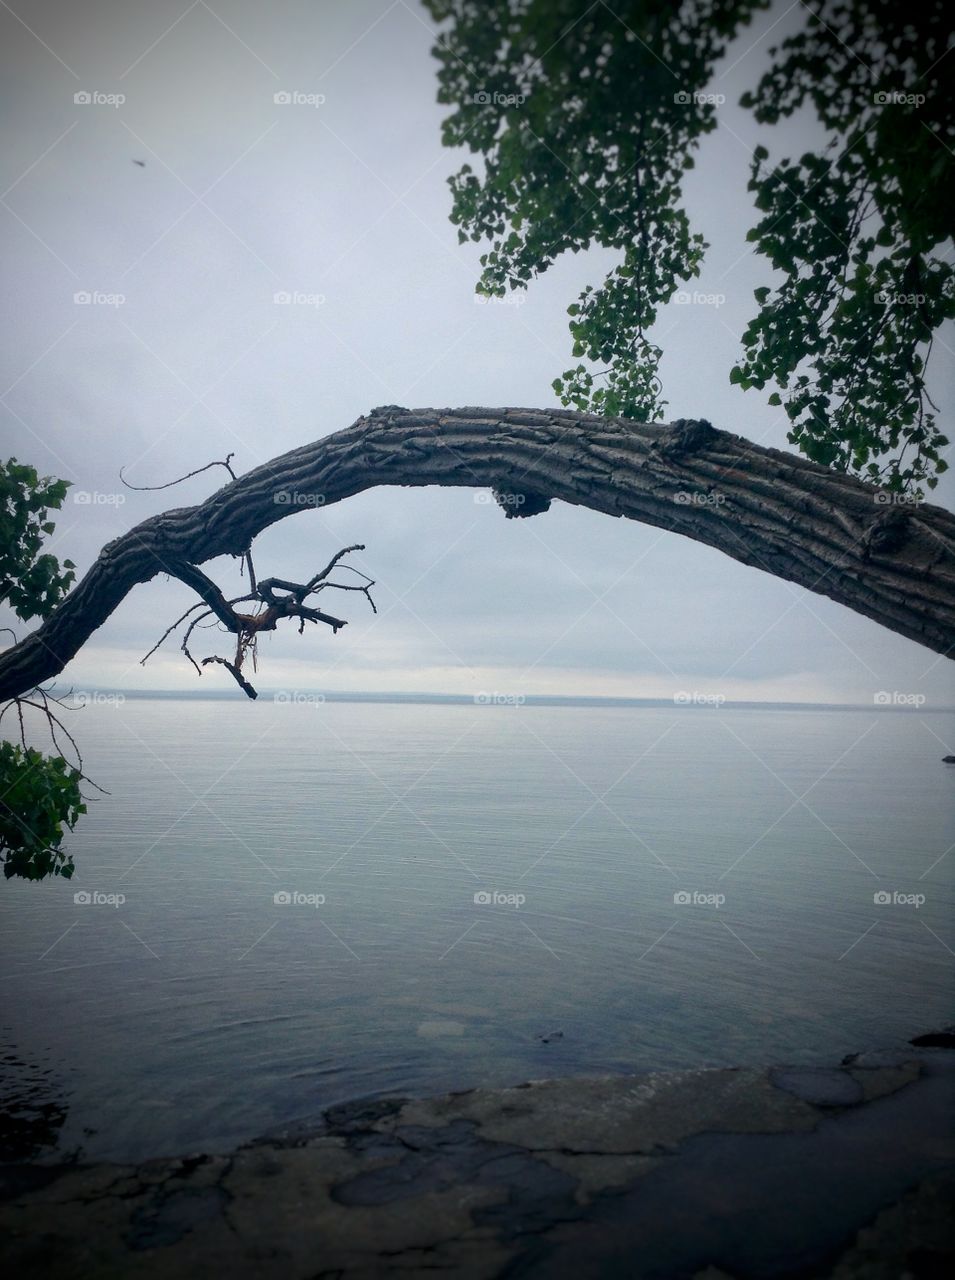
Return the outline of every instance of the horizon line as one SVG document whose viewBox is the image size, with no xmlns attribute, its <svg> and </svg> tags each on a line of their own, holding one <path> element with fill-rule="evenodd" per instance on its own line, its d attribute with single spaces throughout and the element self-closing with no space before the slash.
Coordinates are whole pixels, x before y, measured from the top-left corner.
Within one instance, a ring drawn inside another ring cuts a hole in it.
<svg viewBox="0 0 955 1280">
<path fill-rule="evenodd" d="M 462 693 L 375 690 L 365 691 L 270 687 L 258 689 L 259 699 L 284 702 L 307 701 L 399 703 L 488 706 L 649 707 L 671 707 L 675 709 L 770 708 L 891 712 L 954 712 L 955 704 L 932 705 L 890 700 L 894 695 L 886 693 L 886 700 L 870 703 L 813 701 L 776 699 L 735 699 L 702 690 L 684 691 L 669 697 L 659 696 L 565 694 L 525 694 L 496 690 Z M 95 686 L 77 691 L 75 687 L 61 692 L 54 687 L 49 691 L 61 699 L 71 696 L 85 699 L 120 695 L 134 699 L 231 701 L 244 698 L 240 691 L 227 689 L 156 689 L 104 687 Z M 900 695 L 908 700 L 913 695 Z"/>
</svg>

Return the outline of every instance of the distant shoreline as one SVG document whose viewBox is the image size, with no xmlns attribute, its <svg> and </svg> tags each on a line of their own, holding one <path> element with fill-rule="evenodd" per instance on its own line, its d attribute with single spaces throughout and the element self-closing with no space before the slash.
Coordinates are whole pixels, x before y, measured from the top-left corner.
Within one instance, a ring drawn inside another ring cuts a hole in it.
<svg viewBox="0 0 955 1280">
<path fill-rule="evenodd" d="M 719 702 L 708 700 L 717 696 L 706 693 L 692 694 L 686 699 L 570 695 L 524 694 L 494 690 L 472 694 L 373 691 L 369 692 L 324 690 L 309 688 L 268 688 L 259 690 L 259 702 L 320 702 L 410 705 L 516 707 L 559 707 L 593 709 L 610 708 L 667 708 L 677 710 L 715 712 L 726 710 L 807 711 L 844 711 L 915 714 L 955 712 L 955 705 L 907 705 L 725 699 Z M 241 692 L 229 689 L 203 690 L 153 690 L 90 687 L 78 695 L 74 685 L 73 697 L 87 700 L 119 696 L 130 700 L 247 702 Z M 51 692 L 62 698 L 69 696 L 71 690 L 54 688 Z"/>
</svg>

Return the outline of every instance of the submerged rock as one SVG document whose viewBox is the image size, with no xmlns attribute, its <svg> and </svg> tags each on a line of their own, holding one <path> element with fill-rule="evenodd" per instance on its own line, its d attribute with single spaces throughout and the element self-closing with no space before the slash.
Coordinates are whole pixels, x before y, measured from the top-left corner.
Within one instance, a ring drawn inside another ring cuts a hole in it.
<svg viewBox="0 0 955 1280">
<path fill-rule="evenodd" d="M 913 1046 L 923 1048 L 945 1048 L 950 1049 L 955 1048 L 955 1032 L 946 1029 L 946 1031 L 927 1033 L 913 1038 L 910 1042 Z"/>
<path fill-rule="evenodd" d="M 330 1108 L 313 1133 L 245 1145 L 227 1155 L 155 1160 L 136 1166 L 67 1164 L 60 1167 L 6 1166 L 15 1176 L 0 1201 L 0 1264 L 23 1280 L 203 1279 L 227 1274 L 234 1280 L 309 1280 L 319 1274 L 353 1280 L 402 1280 L 438 1272 L 478 1280 L 508 1275 L 653 1280 L 663 1276 L 790 1276 L 795 1258 L 802 1274 L 845 1280 L 895 1280 L 906 1273 L 925 1277 L 950 1272 L 955 1156 L 948 1123 L 955 1062 L 945 1053 L 915 1053 L 893 1066 L 860 1067 L 864 1054 L 847 1067 L 720 1068 L 553 1080 L 425 1098 L 368 1098 Z"/>
<path fill-rule="evenodd" d="M 862 1101 L 864 1096 L 862 1087 L 845 1069 L 810 1069 L 805 1068 L 776 1071 L 771 1074 L 771 1078 L 777 1087 L 812 1104 L 825 1107 L 850 1106 Z"/>
<path fill-rule="evenodd" d="M 416 1030 L 418 1035 L 427 1039 L 464 1036 L 467 1029 L 464 1023 L 457 1021 L 443 1019 L 421 1021 Z"/>
</svg>

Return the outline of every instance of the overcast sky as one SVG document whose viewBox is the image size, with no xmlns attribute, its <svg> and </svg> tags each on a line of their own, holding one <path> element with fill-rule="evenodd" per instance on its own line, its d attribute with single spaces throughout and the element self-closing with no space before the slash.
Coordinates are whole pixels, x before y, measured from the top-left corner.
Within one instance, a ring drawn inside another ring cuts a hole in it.
<svg viewBox="0 0 955 1280">
<path fill-rule="evenodd" d="M 232 451 L 238 471 L 347 425 L 371 406 L 556 405 L 551 380 L 570 364 L 566 306 L 614 260 L 597 251 L 560 262 L 516 305 L 476 305 L 479 245 L 458 246 L 446 180 L 463 158 L 441 148 L 430 18 L 412 0 L 253 4 L 252 0 L 161 0 L 147 4 L 18 0 L 0 8 L 5 133 L 2 218 L 6 307 L 1 359 L 3 451 L 74 483 L 55 535 L 55 551 L 86 569 L 104 543 L 155 511 L 199 501 L 222 482 L 209 472 L 163 495 L 123 491 L 117 476 L 156 485 Z M 924 694 L 930 706 L 953 703 L 952 664 L 833 603 L 673 534 L 558 504 L 544 517 L 512 522 L 469 490 L 383 490 L 293 517 L 264 534 L 255 550 L 259 575 L 304 579 L 344 544 L 366 542 L 361 564 L 377 581 L 378 618 L 355 595 L 322 604 L 353 620 L 340 635 L 292 628 L 260 644 L 261 688 L 671 696 L 686 689 L 740 698 L 871 702 L 878 690 Z M 744 241 L 753 217 L 745 189 L 750 153 L 762 134 L 775 155 L 783 142 L 733 105 L 759 74 L 768 44 L 797 23 L 801 6 L 781 4 L 761 17 L 726 58 L 715 90 L 728 100 L 686 186 L 689 212 L 712 245 L 698 291 L 724 297 L 722 304 L 670 305 L 658 325 L 670 417 L 699 416 L 762 443 L 786 448 L 784 414 L 727 383 L 757 287 L 771 278 Z M 76 688 L 228 688 L 222 670 L 198 679 L 172 640 L 143 668 L 138 660 L 192 598 L 184 586 L 159 579 L 135 590 L 65 674 Z M 951 436 L 951 332 L 938 345 L 934 386 Z M 240 585 L 233 561 L 208 565 L 228 591 Z M 811 140 L 805 121 L 788 134 L 787 155 Z M 195 651 L 228 653 L 228 641 L 209 632 Z M 312 295 L 315 304 L 275 305 L 276 291 Z M 954 488 L 946 482 L 933 499 L 948 505 Z"/>
</svg>

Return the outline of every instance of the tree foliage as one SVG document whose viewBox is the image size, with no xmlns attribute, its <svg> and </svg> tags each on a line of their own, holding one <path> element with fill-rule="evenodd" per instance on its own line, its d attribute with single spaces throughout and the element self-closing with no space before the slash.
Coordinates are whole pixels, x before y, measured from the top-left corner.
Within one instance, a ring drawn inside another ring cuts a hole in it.
<svg viewBox="0 0 955 1280">
<path fill-rule="evenodd" d="M 0 463 L 0 599 L 10 604 L 22 621 L 47 617 L 75 579 L 74 564 L 66 559 L 61 567 L 55 556 L 41 551 L 45 538 L 54 532 L 54 523 L 48 519 L 49 509 L 59 509 L 66 495 L 69 482 L 48 477 L 40 478 L 36 470 L 11 458 L 6 464 Z"/>
<path fill-rule="evenodd" d="M 73 859 L 60 848 L 65 826 L 72 830 L 77 820 L 87 810 L 80 791 L 81 771 L 73 767 L 61 756 L 47 757 L 37 750 L 5 741 L 0 743 L 0 859 L 5 878 L 17 877 L 38 880 L 50 875 L 70 878 L 74 870 Z"/>
<path fill-rule="evenodd" d="M 773 159 L 762 145 L 753 155 L 749 187 L 757 218 L 747 236 L 770 268 L 730 380 L 743 388 L 770 388 L 770 402 L 786 407 L 790 441 L 812 459 L 898 489 L 936 484 L 944 444 L 924 383 L 933 334 L 955 311 L 955 269 L 942 253 L 955 219 L 955 115 L 945 57 L 952 34 L 951 9 L 943 1 L 902 7 L 891 0 L 818 0 L 802 7 L 804 28 L 769 51 L 769 68 L 741 102 L 766 126 L 802 111 L 812 117 L 822 143 L 797 159 Z M 717 124 L 716 96 L 709 91 L 720 58 L 766 0 L 623 1 L 613 5 L 577 0 L 425 0 L 433 17 L 444 24 L 438 44 L 439 100 L 453 107 L 442 128 L 445 145 L 468 148 L 481 159 L 480 172 L 466 162 L 450 180 L 460 240 L 489 241 L 478 289 L 493 296 L 525 286 L 563 254 L 597 245 L 618 251 L 619 261 L 599 284 L 589 285 L 568 309 L 575 364 L 553 383 L 564 405 L 646 421 L 662 416 L 661 351 L 650 334 L 661 309 L 700 269 L 707 246 L 682 206 L 682 184 L 702 140 Z"/>
<path fill-rule="evenodd" d="M 0 859 L 5 877 L 41 879 L 49 875 L 72 876 L 73 860 L 59 847 L 67 826 L 70 830 L 86 808 L 79 790 L 82 772 L 61 755 L 47 756 L 25 744 L 0 741 Z M 48 512 L 59 509 L 67 493 L 68 481 L 39 476 L 35 469 L 11 459 L 0 465 L 0 598 L 10 605 L 22 621 L 48 617 L 75 580 L 75 565 L 68 559 L 61 562 L 41 547 L 56 528 Z M 52 731 L 55 722 L 45 696 L 40 697 Z M 3 713 L 17 706 L 23 736 L 22 713 L 19 702 L 8 704 Z"/>
</svg>

